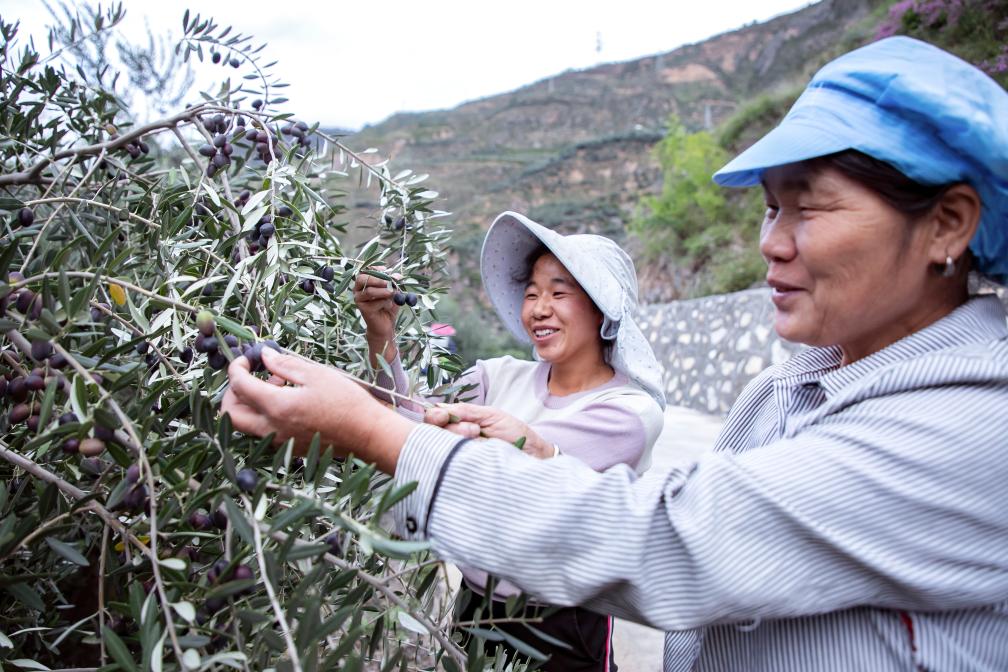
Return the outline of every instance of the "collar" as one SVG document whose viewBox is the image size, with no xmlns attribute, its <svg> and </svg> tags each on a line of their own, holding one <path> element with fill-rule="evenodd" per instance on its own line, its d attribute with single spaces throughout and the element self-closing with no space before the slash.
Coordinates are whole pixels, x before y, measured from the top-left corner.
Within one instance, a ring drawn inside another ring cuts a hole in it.
<svg viewBox="0 0 1008 672">
<path fill-rule="evenodd" d="M 810 348 L 799 353 L 780 367 L 774 378 L 785 384 L 801 384 L 816 382 L 823 388 L 828 398 L 832 397 L 855 380 L 861 379 L 869 373 L 883 367 L 949 348 L 990 342 L 1008 337 L 1008 326 L 1005 309 L 996 295 L 985 294 L 972 297 L 946 316 L 922 329 L 910 334 L 881 350 L 846 366 L 840 366 L 842 355 L 839 347 Z"/>
</svg>

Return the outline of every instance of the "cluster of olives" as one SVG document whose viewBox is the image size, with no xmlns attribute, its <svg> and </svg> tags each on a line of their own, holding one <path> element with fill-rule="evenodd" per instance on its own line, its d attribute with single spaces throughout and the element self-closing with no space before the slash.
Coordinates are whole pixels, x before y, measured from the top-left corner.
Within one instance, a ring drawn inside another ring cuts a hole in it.
<svg viewBox="0 0 1008 672">
<path fill-rule="evenodd" d="M 232 68 L 236 68 L 240 67 L 240 60 L 236 57 L 224 58 L 222 54 L 219 51 L 213 50 L 210 53 L 212 63 L 217 64 L 230 65 Z"/>
<path fill-rule="evenodd" d="M 222 344 L 216 336 L 214 315 L 205 309 L 197 314 L 196 321 L 198 333 L 192 347 L 186 347 L 179 356 L 186 364 L 191 362 L 194 355 L 193 351 L 207 355 L 207 365 L 214 370 L 224 369 L 228 364 L 228 359 L 222 351 Z M 228 334 L 223 337 L 223 347 L 228 348 L 234 358 L 245 356 L 249 359 L 253 371 L 264 371 L 261 358 L 263 348 L 271 348 L 278 351 L 283 351 L 276 342 L 268 339 L 254 343 L 241 343 L 234 335 Z"/>
<path fill-rule="evenodd" d="M 332 293 L 335 288 L 333 283 L 335 276 L 335 271 L 330 265 L 321 265 L 316 270 L 316 275 L 323 279 L 322 286 L 327 292 Z M 314 280 L 310 278 L 304 278 L 299 282 L 299 286 L 306 294 L 314 294 L 316 289 L 316 285 Z"/>
<path fill-rule="evenodd" d="M 261 250 L 267 249 L 269 239 L 272 238 L 276 230 L 273 215 L 266 214 L 261 217 L 248 237 L 250 253 L 254 254 Z M 286 218 L 293 215 L 293 211 L 288 205 L 280 205 L 276 210 L 276 218 Z M 243 192 L 235 202 L 240 207 L 243 205 L 242 198 L 246 192 Z M 243 199 L 247 203 L 247 196 Z"/>
<path fill-rule="evenodd" d="M 41 315 L 44 304 L 44 297 L 25 286 L 0 299 L 0 316 L 5 315 L 8 307 L 12 306 L 28 320 L 37 320 Z M 8 275 L 8 283 L 14 284 L 24 281 L 24 275 L 18 272 L 13 272 Z"/>
<path fill-rule="evenodd" d="M 397 231 L 400 231 L 406 228 L 406 219 L 404 215 L 399 216 L 398 218 L 394 218 L 392 215 L 388 213 L 384 215 L 383 220 L 386 226 L 390 227 Z"/>
<path fill-rule="evenodd" d="M 417 304 L 420 297 L 417 294 L 410 292 L 397 291 L 393 294 L 392 299 L 395 304 L 400 306 L 407 305 L 414 308 Z"/>
<path fill-rule="evenodd" d="M 122 150 L 129 154 L 130 158 L 135 160 L 149 153 L 150 149 L 149 145 L 140 138 L 135 138 L 122 147 Z M 120 137 L 115 127 L 110 124 L 105 127 L 109 134 L 110 141 L 114 141 Z"/>
<path fill-rule="evenodd" d="M 302 147 L 308 147 L 310 143 L 307 132 L 308 132 L 309 128 L 308 124 L 302 120 L 297 122 L 288 124 L 281 129 L 281 133 L 296 138 L 296 142 Z"/>
<path fill-rule="evenodd" d="M 209 159 L 206 171 L 207 176 L 211 177 L 218 171 L 230 165 L 234 147 L 228 140 L 227 133 L 229 125 L 223 114 L 218 114 L 202 121 L 204 128 L 214 134 L 212 144 L 205 144 L 200 147 L 198 152 Z"/>
</svg>

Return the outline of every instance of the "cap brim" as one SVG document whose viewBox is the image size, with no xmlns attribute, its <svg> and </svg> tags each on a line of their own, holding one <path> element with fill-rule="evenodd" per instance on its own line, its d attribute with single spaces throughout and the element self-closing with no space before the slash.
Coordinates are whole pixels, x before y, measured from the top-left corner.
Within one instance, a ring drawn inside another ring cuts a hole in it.
<svg viewBox="0 0 1008 672">
<path fill-rule="evenodd" d="M 843 137 L 814 120 L 798 117 L 788 117 L 778 126 L 715 173 L 713 179 L 717 184 L 727 187 L 748 187 L 760 184 L 763 171 L 769 168 L 790 164 L 850 149 L 853 144 L 851 139 Z"/>
</svg>

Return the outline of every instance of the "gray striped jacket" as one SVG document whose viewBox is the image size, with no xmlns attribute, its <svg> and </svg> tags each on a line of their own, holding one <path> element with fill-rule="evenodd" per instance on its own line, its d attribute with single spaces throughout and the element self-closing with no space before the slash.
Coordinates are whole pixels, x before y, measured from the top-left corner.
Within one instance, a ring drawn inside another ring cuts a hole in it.
<svg viewBox="0 0 1008 672">
<path fill-rule="evenodd" d="M 398 530 L 405 538 L 427 538 L 444 559 L 484 569 L 553 604 L 578 604 L 667 630 L 665 670 L 1008 670 L 1008 331 L 1004 310 L 996 298 L 978 296 L 943 319 L 862 360 L 841 368 L 836 349 L 810 349 L 760 375 L 739 396 L 714 450 L 689 463 L 638 477 L 622 466 L 598 474 L 573 458 L 535 461 L 502 442 L 467 442 L 431 426 L 419 426 L 403 448 L 395 477 L 401 482 L 418 481 L 418 488 L 395 507 Z"/>
</svg>

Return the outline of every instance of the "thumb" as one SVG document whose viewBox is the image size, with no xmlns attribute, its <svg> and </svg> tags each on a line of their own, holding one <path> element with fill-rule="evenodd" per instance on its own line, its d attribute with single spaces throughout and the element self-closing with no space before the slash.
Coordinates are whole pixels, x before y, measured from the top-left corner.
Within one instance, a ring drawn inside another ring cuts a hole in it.
<svg viewBox="0 0 1008 672">
<path fill-rule="evenodd" d="M 262 362 L 269 372 L 297 385 L 305 385 L 312 377 L 311 370 L 315 365 L 311 362 L 295 355 L 277 352 L 271 348 L 263 348 L 261 356 Z"/>
</svg>

